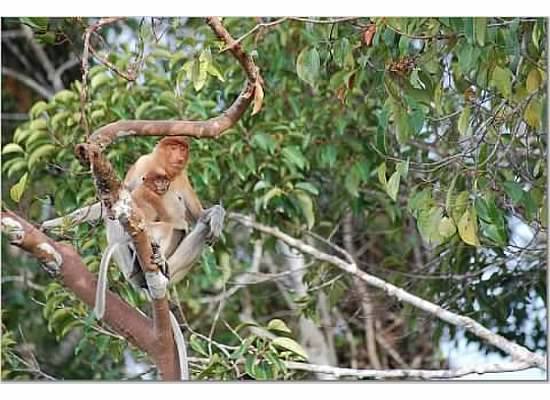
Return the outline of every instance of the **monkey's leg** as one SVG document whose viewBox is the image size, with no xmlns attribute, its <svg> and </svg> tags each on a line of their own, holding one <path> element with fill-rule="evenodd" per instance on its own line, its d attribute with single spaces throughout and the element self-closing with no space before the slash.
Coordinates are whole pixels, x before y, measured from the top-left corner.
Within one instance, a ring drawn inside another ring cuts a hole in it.
<svg viewBox="0 0 550 400">
<path fill-rule="evenodd" d="M 74 211 L 67 215 L 57 218 L 45 221 L 42 223 L 41 228 L 45 230 L 50 230 L 57 227 L 62 225 L 66 222 L 73 224 L 78 224 L 86 222 L 92 222 L 100 219 L 103 214 L 104 216 L 104 209 L 103 211 L 100 201 L 91 205 L 80 208 Z"/>
<path fill-rule="evenodd" d="M 191 267 L 193 263 L 202 252 L 205 245 L 210 244 L 218 238 L 221 234 L 225 212 L 222 206 L 217 205 L 207 210 L 202 214 L 194 228 L 179 245 L 174 252 L 168 259 L 168 263 L 170 274 L 170 283 L 174 284 L 183 279 Z"/>
</svg>

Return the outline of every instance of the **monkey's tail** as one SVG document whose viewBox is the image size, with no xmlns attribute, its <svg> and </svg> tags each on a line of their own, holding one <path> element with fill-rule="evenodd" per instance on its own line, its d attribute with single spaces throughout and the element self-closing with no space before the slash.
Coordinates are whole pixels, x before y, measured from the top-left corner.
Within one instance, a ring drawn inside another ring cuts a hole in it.
<svg viewBox="0 0 550 400">
<path fill-rule="evenodd" d="M 114 242 L 107 247 L 106 251 L 102 257 L 99 270 L 96 291 L 95 305 L 94 309 L 94 313 L 97 319 L 102 319 L 105 311 L 106 295 L 107 283 L 108 279 L 107 274 L 108 270 L 108 266 L 113 255 L 116 250 L 120 244 L 126 244 L 126 242 Z"/>
<path fill-rule="evenodd" d="M 185 339 L 182 333 L 179 325 L 173 313 L 170 311 L 169 313 L 171 325 L 175 341 L 178 354 L 179 363 L 180 371 L 180 380 L 189 380 L 189 376 L 188 363 Z"/>
</svg>

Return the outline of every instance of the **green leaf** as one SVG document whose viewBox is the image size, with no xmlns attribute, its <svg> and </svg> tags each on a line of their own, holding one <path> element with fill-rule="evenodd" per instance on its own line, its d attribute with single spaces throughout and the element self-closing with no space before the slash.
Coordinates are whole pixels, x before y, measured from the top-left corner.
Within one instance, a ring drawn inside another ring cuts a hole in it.
<svg viewBox="0 0 550 400">
<path fill-rule="evenodd" d="M 512 85 L 513 73 L 509 69 L 500 67 L 501 66 L 496 66 L 493 71 L 491 80 L 493 84 L 502 95 L 503 97 L 508 98 L 510 97 L 512 89 Z"/>
<path fill-rule="evenodd" d="M 26 186 L 28 175 L 28 173 L 25 173 L 16 184 L 11 187 L 10 192 L 10 197 L 15 203 L 19 203 Z"/>
<path fill-rule="evenodd" d="M 325 145 L 321 150 L 320 159 L 322 167 L 326 167 L 331 168 L 335 166 L 336 165 L 337 157 L 337 150 L 335 146 L 331 145 Z"/>
<path fill-rule="evenodd" d="M 32 131 L 47 131 L 48 129 L 47 122 L 44 118 L 40 118 L 32 121 L 29 126 L 29 130 Z"/>
<path fill-rule="evenodd" d="M 46 144 L 42 146 L 41 146 L 36 149 L 29 155 L 28 160 L 28 166 L 29 170 L 33 168 L 33 167 L 39 160 L 40 159 L 53 152 L 56 150 L 56 146 L 52 144 Z"/>
<path fill-rule="evenodd" d="M 396 171 L 398 171 L 402 178 L 406 178 L 408 174 L 409 167 L 410 161 L 408 158 L 407 161 L 402 161 L 398 163 L 396 167 Z"/>
<path fill-rule="evenodd" d="M 255 338 L 256 337 L 252 336 L 245 339 L 244 339 L 241 345 L 230 355 L 230 359 L 236 360 L 242 357 L 246 352 Z"/>
<path fill-rule="evenodd" d="M 533 68 L 529 73 L 527 77 L 526 84 L 527 91 L 530 93 L 535 91 L 540 87 L 542 80 L 541 74 L 540 73 L 537 68 Z"/>
<path fill-rule="evenodd" d="M 452 202 L 451 207 L 451 216 L 456 224 L 464 213 L 467 208 L 469 204 L 469 192 L 463 191 L 456 196 Z"/>
<path fill-rule="evenodd" d="M 225 82 L 225 80 L 223 76 L 216 66 L 212 64 L 209 64 L 207 70 L 208 73 L 213 76 L 217 78 L 219 81 L 224 82 Z"/>
<path fill-rule="evenodd" d="M 434 206 L 434 202 L 432 198 L 431 193 L 429 190 L 426 189 L 421 191 L 417 192 L 409 198 L 408 204 L 407 206 L 409 211 L 417 218 L 421 210 L 426 210 Z"/>
<path fill-rule="evenodd" d="M 307 161 L 303 154 L 298 146 L 288 146 L 282 149 L 282 153 L 286 160 L 287 160 L 292 164 L 296 165 L 299 169 L 303 169 L 307 166 Z"/>
<path fill-rule="evenodd" d="M 313 48 L 304 48 L 300 53 L 297 59 L 296 64 L 296 68 L 299 78 L 313 86 L 318 78 L 320 73 L 320 58 L 317 49 Z"/>
<path fill-rule="evenodd" d="M 0 154 L 5 155 L 11 153 L 25 153 L 24 149 L 19 145 L 15 143 L 7 143 L 2 149 L 2 153 Z"/>
<path fill-rule="evenodd" d="M 387 185 L 387 181 L 386 172 L 387 168 L 385 162 L 382 162 L 377 169 L 378 179 L 380 183 L 384 186 L 384 189 Z"/>
<path fill-rule="evenodd" d="M 291 333 L 291 331 L 288 327 L 285 322 L 279 319 L 272 319 L 268 324 L 267 329 L 271 331 L 286 333 Z"/>
<path fill-rule="evenodd" d="M 419 69 L 414 69 L 409 78 L 409 80 L 412 86 L 417 89 L 423 90 L 426 86 L 422 81 L 419 76 Z"/>
<path fill-rule="evenodd" d="M 8 178 L 10 178 L 15 174 L 27 168 L 27 160 L 23 159 L 18 159 L 20 160 L 16 160 L 13 164 L 11 164 L 7 172 L 7 174 Z"/>
<path fill-rule="evenodd" d="M 466 243 L 473 246 L 480 246 L 478 235 L 477 220 L 474 209 L 468 208 L 461 217 L 458 223 L 458 228 L 459 234 L 462 240 Z"/>
<path fill-rule="evenodd" d="M 79 320 L 73 320 L 66 324 L 65 324 L 60 333 L 60 337 L 63 338 L 67 335 L 70 331 L 79 326 L 82 326 L 82 322 Z"/>
<path fill-rule="evenodd" d="M 204 51 L 199 58 L 194 60 L 191 71 L 191 80 L 193 84 L 195 91 L 199 91 L 203 88 L 207 78 L 207 62 L 203 56 Z"/>
<path fill-rule="evenodd" d="M 255 375 L 254 366 L 256 359 L 253 355 L 247 355 L 245 358 L 245 372 L 250 376 L 253 378 L 257 377 Z"/>
<path fill-rule="evenodd" d="M 312 184 L 308 182 L 300 182 L 296 184 L 295 187 L 298 188 L 302 189 L 314 195 L 319 195 L 319 192 L 317 188 Z"/>
<path fill-rule="evenodd" d="M 487 29 L 487 18 L 477 17 L 478 18 L 474 18 L 474 33 L 476 40 L 479 45 L 483 47 L 485 44 L 485 40 Z"/>
<path fill-rule="evenodd" d="M 151 101 L 146 101 L 144 102 L 143 102 L 136 108 L 135 113 L 135 118 L 138 119 L 145 119 L 149 110 L 153 107 L 154 103 Z"/>
<path fill-rule="evenodd" d="M 271 187 L 270 183 L 267 183 L 269 182 L 263 180 L 259 180 L 255 185 L 253 189 L 253 193 L 254 192 L 270 187 Z"/>
<path fill-rule="evenodd" d="M 360 194 L 359 193 L 358 191 L 361 180 L 361 178 L 356 169 L 353 169 L 347 173 L 345 177 L 344 185 L 346 189 L 351 195 L 352 197 L 356 197 Z"/>
<path fill-rule="evenodd" d="M 22 17 L 18 19 L 20 20 L 22 24 L 28 25 L 34 29 L 35 30 L 40 31 L 44 31 L 48 29 L 48 24 L 49 18 L 47 17 Z"/>
<path fill-rule="evenodd" d="M 37 101 L 39 102 L 35 103 L 29 112 L 30 118 L 34 119 L 38 118 L 41 114 L 47 111 L 50 107 L 50 105 L 44 101 Z"/>
<path fill-rule="evenodd" d="M 422 237 L 427 243 L 432 244 L 436 244 L 440 242 L 441 237 L 439 229 L 442 217 L 442 209 L 438 207 L 433 207 L 429 209 L 423 209 L 418 213 L 417 224 L 418 229 Z"/>
<path fill-rule="evenodd" d="M 541 123 L 541 118 L 542 106 L 540 100 L 534 97 L 529 103 L 524 112 L 524 118 L 528 125 L 535 129 L 540 129 Z"/>
<path fill-rule="evenodd" d="M 464 30 L 465 37 L 467 38 L 468 42 L 468 43 L 473 44 L 475 39 L 474 34 L 474 24 L 473 20 L 475 20 L 471 17 L 465 17 L 467 18 L 462 18 Z"/>
<path fill-rule="evenodd" d="M 461 113 L 458 122 L 458 130 L 461 136 L 466 136 L 471 134 L 471 130 L 469 129 L 470 125 L 470 117 L 471 111 L 470 107 L 465 107 Z"/>
<path fill-rule="evenodd" d="M 257 133 L 253 136 L 252 141 L 252 145 L 270 153 L 271 154 L 273 154 L 275 150 L 276 146 L 276 142 L 275 141 L 270 134 L 261 133 Z"/>
<path fill-rule="evenodd" d="M 274 346 L 282 348 L 290 351 L 307 360 L 307 355 L 304 349 L 295 341 L 289 338 L 283 337 L 277 337 L 271 342 Z"/>
<path fill-rule="evenodd" d="M 405 144 L 409 140 L 410 134 L 410 127 L 407 113 L 403 110 L 400 110 L 396 118 L 396 126 L 397 140 L 399 144 Z"/>
<path fill-rule="evenodd" d="M 390 198 L 394 201 L 396 201 L 400 180 L 400 175 L 399 171 L 395 171 L 390 178 L 386 187 L 386 191 Z"/>
<path fill-rule="evenodd" d="M 192 334 L 190 338 L 190 344 L 193 350 L 202 355 L 207 357 L 209 356 L 205 346 L 204 345 L 201 339 L 196 336 L 196 335 Z"/>
<path fill-rule="evenodd" d="M 510 181 L 508 181 L 503 184 L 506 194 L 510 197 L 514 204 L 518 204 L 522 199 L 524 195 L 524 191 L 518 183 Z"/>
<path fill-rule="evenodd" d="M 92 78 L 90 82 L 90 86 L 93 91 L 97 90 L 109 82 L 112 78 L 106 73 L 99 73 Z"/>
<path fill-rule="evenodd" d="M 313 203 L 311 197 L 306 193 L 300 190 L 293 192 L 298 201 L 303 214 L 306 219 L 308 229 L 310 230 L 313 226 L 315 221 L 315 217 L 313 209 Z"/>
<path fill-rule="evenodd" d="M 280 188 L 276 187 L 275 187 L 271 189 L 263 196 L 262 201 L 263 199 L 263 208 L 265 209 L 270 200 L 274 197 L 279 196 L 282 194 L 283 194 L 283 192 Z"/>
<path fill-rule="evenodd" d="M 65 104 L 70 103 L 75 101 L 79 98 L 77 94 L 69 90 L 63 90 L 54 95 L 52 101 Z"/>
<path fill-rule="evenodd" d="M 456 233 L 456 227 L 451 218 L 447 217 L 443 217 L 440 222 L 439 224 L 438 231 L 442 238 L 446 239 L 452 236 Z"/>
</svg>

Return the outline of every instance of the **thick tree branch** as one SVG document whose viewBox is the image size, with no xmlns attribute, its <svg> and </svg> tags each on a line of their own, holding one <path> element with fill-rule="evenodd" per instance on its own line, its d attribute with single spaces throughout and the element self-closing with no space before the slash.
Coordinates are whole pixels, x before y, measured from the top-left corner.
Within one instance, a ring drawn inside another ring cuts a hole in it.
<svg viewBox="0 0 550 400">
<path fill-rule="evenodd" d="M 362 280 L 371 286 L 381 289 L 389 295 L 429 313 L 448 323 L 467 330 L 482 339 L 510 355 L 515 359 L 525 362 L 530 366 L 536 366 L 542 369 L 547 369 L 546 361 L 543 356 L 536 354 L 521 346 L 508 340 L 502 336 L 494 333 L 471 318 L 454 313 L 444 309 L 439 306 L 410 293 L 381 279 L 361 271 L 355 263 L 350 263 L 335 256 L 323 252 L 309 245 L 282 232 L 277 228 L 267 226 L 256 222 L 247 216 L 235 213 L 228 213 L 229 218 L 244 225 L 273 236 L 279 239 L 303 252 L 321 260 L 326 261 Z"/>
<path fill-rule="evenodd" d="M 96 285 L 96 278 L 86 267 L 75 250 L 70 246 L 56 242 L 49 238 L 22 218 L 11 212 L 2 212 L 1 229 L 7 236 L 10 242 L 28 252 L 42 263 L 47 272 L 59 280 L 80 299 L 89 306 L 93 307 L 95 303 Z M 158 351 L 152 321 L 146 316 L 125 302 L 119 296 L 108 290 L 106 296 L 107 300 L 104 320 L 112 329 L 156 360 Z"/>
</svg>

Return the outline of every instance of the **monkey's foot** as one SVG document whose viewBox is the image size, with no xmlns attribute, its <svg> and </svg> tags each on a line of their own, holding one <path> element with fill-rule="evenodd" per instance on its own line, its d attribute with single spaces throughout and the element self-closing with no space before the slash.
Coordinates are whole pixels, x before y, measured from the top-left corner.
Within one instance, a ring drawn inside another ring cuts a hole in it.
<svg viewBox="0 0 550 400">
<path fill-rule="evenodd" d="M 169 280 L 170 277 L 168 264 L 166 258 L 162 254 L 160 250 L 160 245 L 154 241 L 150 243 L 152 248 L 151 262 L 156 265 L 165 277 Z"/>
<path fill-rule="evenodd" d="M 210 229 L 206 237 L 206 241 L 208 245 L 212 245 L 221 235 L 223 229 L 225 213 L 225 209 L 220 205 L 216 205 L 206 210 L 201 216 L 199 220 L 205 224 Z"/>
</svg>

